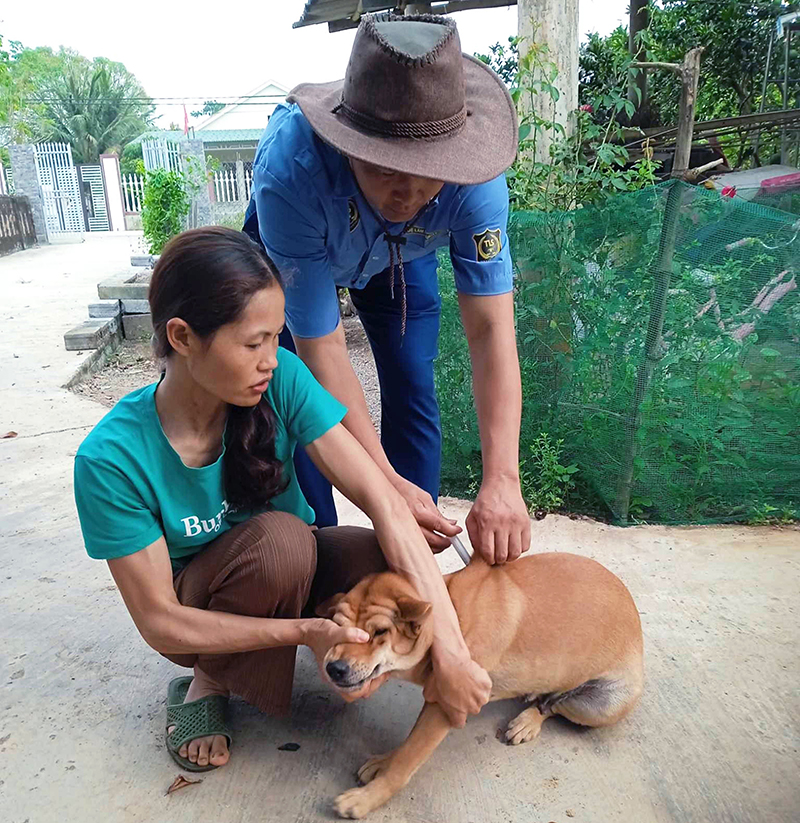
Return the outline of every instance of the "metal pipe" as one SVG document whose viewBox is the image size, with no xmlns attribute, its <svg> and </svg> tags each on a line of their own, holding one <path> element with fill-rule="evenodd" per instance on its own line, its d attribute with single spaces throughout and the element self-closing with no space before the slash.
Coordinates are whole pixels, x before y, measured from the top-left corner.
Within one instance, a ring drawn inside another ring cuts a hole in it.
<svg viewBox="0 0 800 823">
<path fill-rule="evenodd" d="M 761 99 L 759 106 L 759 113 L 763 113 L 765 105 L 767 88 L 772 55 L 773 45 L 775 38 L 775 29 L 772 28 L 769 43 L 763 82 L 762 87 Z M 760 131 L 756 133 L 754 141 L 754 154 L 760 166 L 760 160 L 758 157 L 758 151 L 760 140 Z"/>
<path fill-rule="evenodd" d="M 785 37 L 784 71 L 783 94 L 783 109 L 785 112 L 788 108 L 789 65 L 790 48 L 792 36 L 792 29 L 787 27 Z M 781 132 L 781 163 L 786 163 L 787 145 L 787 136 L 786 127 L 784 126 Z"/>
</svg>

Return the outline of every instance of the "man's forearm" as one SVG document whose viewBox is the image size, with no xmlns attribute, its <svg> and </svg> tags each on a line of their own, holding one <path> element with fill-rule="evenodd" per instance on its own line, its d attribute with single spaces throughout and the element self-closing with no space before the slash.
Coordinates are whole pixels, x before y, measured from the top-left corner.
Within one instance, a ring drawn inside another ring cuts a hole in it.
<svg viewBox="0 0 800 823">
<path fill-rule="evenodd" d="M 369 414 L 363 389 L 352 367 L 346 347 L 343 328 L 340 324 L 336 331 L 322 339 L 295 339 L 298 354 L 321 384 L 349 410 L 342 423 L 359 442 L 390 480 L 394 478 L 395 473 L 385 454 Z"/>
<path fill-rule="evenodd" d="M 484 481 L 503 478 L 517 481 L 519 474 L 519 436 L 521 420 L 521 383 L 513 316 L 513 304 L 509 294 L 491 318 L 476 319 L 463 304 L 476 298 L 461 299 L 472 363 L 474 392 L 482 449 Z"/>
</svg>

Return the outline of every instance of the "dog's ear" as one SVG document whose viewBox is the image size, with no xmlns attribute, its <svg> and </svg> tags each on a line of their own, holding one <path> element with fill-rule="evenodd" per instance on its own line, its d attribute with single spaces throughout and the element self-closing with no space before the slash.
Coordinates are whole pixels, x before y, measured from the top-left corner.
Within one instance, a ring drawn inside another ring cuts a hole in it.
<svg viewBox="0 0 800 823">
<path fill-rule="evenodd" d="M 416 636 L 420 633 L 422 626 L 431 612 L 432 607 L 430 603 L 420 600 L 405 596 L 398 598 L 396 602 L 398 613 L 398 619 L 407 625 L 411 633 Z"/>
<path fill-rule="evenodd" d="M 338 593 L 315 607 L 315 614 L 319 617 L 331 619 L 335 613 L 338 605 L 342 599 L 346 596 L 345 593 Z"/>
</svg>

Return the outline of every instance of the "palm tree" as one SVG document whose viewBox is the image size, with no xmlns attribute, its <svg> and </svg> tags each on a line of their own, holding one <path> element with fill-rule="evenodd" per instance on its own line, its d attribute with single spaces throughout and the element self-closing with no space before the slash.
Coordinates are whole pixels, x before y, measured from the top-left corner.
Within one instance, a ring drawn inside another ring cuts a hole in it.
<svg viewBox="0 0 800 823">
<path fill-rule="evenodd" d="M 66 142 L 71 145 L 75 163 L 99 162 L 99 155 L 113 148 L 121 152 L 125 145 L 147 129 L 153 110 L 152 104 L 137 80 L 122 64 L 101 58 L 90 61 L 80 55 L 70 53 L 65 54 L 64 71 L 57 76 L 47 80 L 33 96 L 35 101 L 42 105 L 48 139 Z"/>
</svg>

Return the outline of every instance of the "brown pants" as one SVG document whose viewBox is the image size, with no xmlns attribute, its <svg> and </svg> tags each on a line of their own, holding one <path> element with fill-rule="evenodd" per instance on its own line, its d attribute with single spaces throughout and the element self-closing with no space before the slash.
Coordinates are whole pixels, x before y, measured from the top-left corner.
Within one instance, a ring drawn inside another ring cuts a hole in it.
<svg viewBox="0 0 800 823">
<path fill-rule="evenodd" d="M 336 593 L 347 591 L 368 574 L 386 570 L 386 563 L 372 530 L 355 527 L 332 527 L 315 531 L 295 516 L 282 512 L 266 512 L 240 524 L 212 542 L 175 577 L 175 588 L 179 601 L 185 606 L 265 618 L 295 618 L 312 615 L 316 606 Z M 173 662 L 190 668 L 196 664 L 213 679 L 267 714 L 285 714 L 290 706 L 296 647 L 290 646 L 230 654 L 202 654 L 164 655 Z"/>
</svg>

